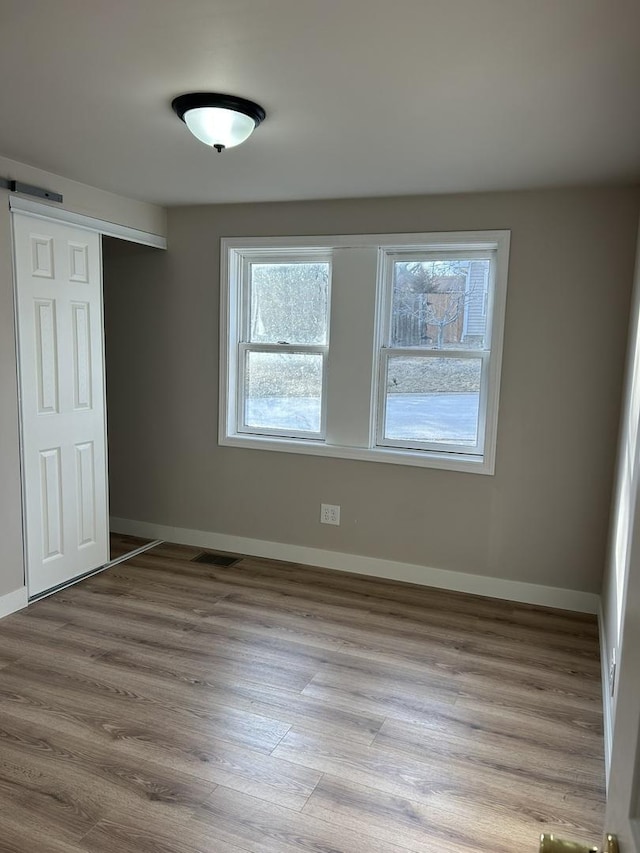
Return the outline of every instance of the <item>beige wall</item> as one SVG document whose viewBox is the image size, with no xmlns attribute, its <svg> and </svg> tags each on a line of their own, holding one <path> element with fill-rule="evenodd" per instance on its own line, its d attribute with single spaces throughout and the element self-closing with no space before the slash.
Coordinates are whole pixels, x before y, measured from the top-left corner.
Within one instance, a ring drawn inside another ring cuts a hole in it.
<svg viewBox="0 0 640 853">
<path fill-rule="evenodd" d="M 17 389 L 17 371 L 15 347 L 11 234 L 8 191 L 0 189 L 0 597 L 22 587 L 24 583 L 24 575 L 21 521 L 21 500 Z M 56 176 L 0 156 L 0 176 L 33 184 L 64 194 L 64 209 L 161 235 L 166 235 L 166 211 L 157 206 L 131 200 Z"/>
<path fill-rule="evenodd" d="M 314 547 L 452 570 L 594 592 L 601 589 L 640 197 L 637 189 L 583 190 L 178 208 L 169 211 L 170 250 L 165 255 L 138 247 L 113 244 L 105 252 L 112 516 Z M 460 230 L 512 229 L 512 240 L 496 471 L 494 477 L 392 465 L 221 447 L 217 446 L 219 242 L 221 236 Z M 341 527 L 319 525 L 320 502 L 341 504 Z"/>
<path fill-rule="evenodd" d="M 83 184 L 4 157 L 0 156 L 0 177 L 20 181 L 62 194 L 64 199 L 62 205 L 52 203 L 52 208 L 61 207 L 74 212 L 161 236 L 166 236 L 167 222 L 166 209 L 157 205 L 128 198 Z M 40 203 L 49 203 L 42 199 L 34 198 L 33 200 Z"/>
</svg>

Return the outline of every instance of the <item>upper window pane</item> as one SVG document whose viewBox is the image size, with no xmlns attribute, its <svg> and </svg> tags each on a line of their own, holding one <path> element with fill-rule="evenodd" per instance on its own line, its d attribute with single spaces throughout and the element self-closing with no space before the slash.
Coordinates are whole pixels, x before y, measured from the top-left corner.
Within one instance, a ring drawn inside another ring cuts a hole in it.
<svg viewBox="0 0 640 853">
<path fill-rule="evenodd" d="M 397 347 L 424 347 L 432 349 L 485 349 L 487 345 L 487 318 L 490 259 L 461 259 L 439 260 L 410 259 L 394 262 L 390 345 Z"/>
<path fill-rule="evenodd" d="M 331 265 L 327 262 L 294 262 L 290 263 L 252 263 L 250 267 L 250 320 L 249 341 L 257 343 L 326 344 L 328 337 L 328 293 Z"/>
</svg>

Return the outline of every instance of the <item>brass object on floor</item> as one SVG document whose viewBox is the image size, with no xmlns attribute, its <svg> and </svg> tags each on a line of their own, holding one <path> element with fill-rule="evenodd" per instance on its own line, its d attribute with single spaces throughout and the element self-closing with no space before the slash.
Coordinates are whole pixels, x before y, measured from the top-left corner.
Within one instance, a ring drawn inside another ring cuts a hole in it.
<svg viewBox="0 0 640 853">
<path fill-rule="evenodd" d="M 608 834 L 606 837 L 606 847 L 603 853 L 619 853 L 619 847 L 617 839 L 615 835 Z"/>
<path fill-rule="evenodd" d="M 598 847 L 589 846 L 576 842 L 572 842 L 557 838 L 552 834 L 541 834 L 539 853 L 598 853 Z"/>
<path fill-rule="evenodd" d="M 585 845 L 581 843 L 569 841 L 557 838 L 552 834 L 541 834 L 539 853 L 599 853 L 599 847 Z M 619 849 L 616 837 L 612 835 L 606 835 L 606 846 L 602 853 L 619 853 Z"/>
</svg>

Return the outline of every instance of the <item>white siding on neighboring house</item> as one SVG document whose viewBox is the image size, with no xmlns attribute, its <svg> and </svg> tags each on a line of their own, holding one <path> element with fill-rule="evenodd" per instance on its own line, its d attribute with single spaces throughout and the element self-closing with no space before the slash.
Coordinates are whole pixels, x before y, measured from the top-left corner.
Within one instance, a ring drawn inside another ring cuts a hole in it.
<svg viewBox="0 0 640 853">
<path fill-rule="evenodd" d="M 486 322 L 487 294 L 489 264 L 485 261 L 470 261 L 467 279 L 467 296 L 464 315 L 463 339 L 469 336 L 483 336 L 485 332 Z"/>
</svg>

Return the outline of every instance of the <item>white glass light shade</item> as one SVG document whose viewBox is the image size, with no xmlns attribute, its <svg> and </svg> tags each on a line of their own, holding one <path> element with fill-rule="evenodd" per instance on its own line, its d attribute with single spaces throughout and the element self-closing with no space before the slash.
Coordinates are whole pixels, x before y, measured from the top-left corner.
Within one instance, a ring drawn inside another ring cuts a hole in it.
<svg viewBox="0 0 640 853">
<path fill-rule="evenodd" d="M 257 125 L 253 118 L 237 111 L 219 107 L 199 107 L 187 110 L 184 115 L 184 121 L 191 132 L 202 142 L 210 147 L 219 146 L 229 148 L 239 145 L 249 137 Z"/>
</svg>

